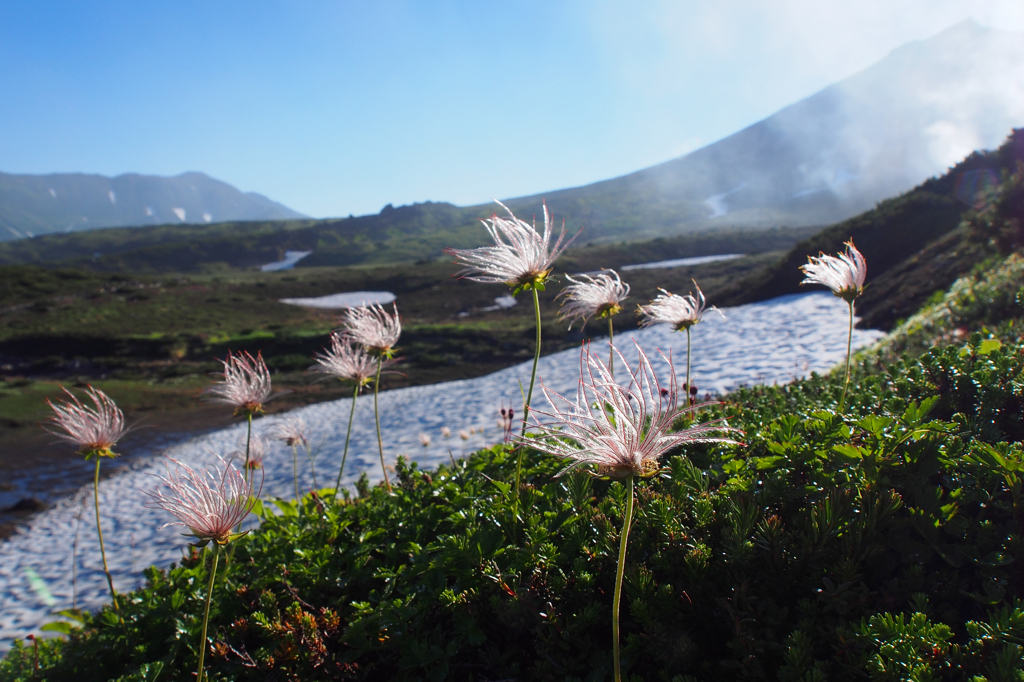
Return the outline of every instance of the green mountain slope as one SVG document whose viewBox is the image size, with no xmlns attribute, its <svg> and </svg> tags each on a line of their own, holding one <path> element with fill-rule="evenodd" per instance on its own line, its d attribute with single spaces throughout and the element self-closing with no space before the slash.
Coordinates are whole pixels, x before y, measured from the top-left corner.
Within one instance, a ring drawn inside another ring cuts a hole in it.
<svg viewBox="0 0 1024 682">
<path fill-rule="evenodd" d="M 1024 162 L 1024 129 L 1016 129 L 996 152 L 975 152 L 940 177 L 929 180 L 909 192 L 880 203 L 876 208 L 833 226 L 798 244 L 777 263 L 740 280 L 729 290 L 722 293 L 720 304 L 734 305 L 801 291 L 801 267 L 810 255 L 839 252 L 850 237 L 868 261 L 868 288 L 856 305 L 866 327 L 889 328 L 900 318 L 910 315 L 934 292 L 945 289 L 957 278 L 992 253 L 991 246 L 972 238 L 963 221 L 972 210 L 992 200 L 991 190 L 1001 181 L 1017 170 L 1017 164 Z"/>
</svg>

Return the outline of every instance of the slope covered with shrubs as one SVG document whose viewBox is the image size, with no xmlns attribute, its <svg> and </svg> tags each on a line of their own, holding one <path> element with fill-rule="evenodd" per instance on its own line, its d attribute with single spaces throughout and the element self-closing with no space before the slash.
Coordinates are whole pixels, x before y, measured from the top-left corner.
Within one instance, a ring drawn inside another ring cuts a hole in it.
<svg viewBox="0 0 1024 682">
<path fill-rule="evenodd" d="M 789 386 L 740 389 L 716 409 L 745 431 L 746 446 L 698 445 L 667 457 L 661 474 L 638 485 L 638 507 L 627 564 L 623 627 L 623 664 L 632 680 L 1016 679 L 1024 650 L 1021 525 L 1024 504 L 1021 400 L 1024 346 L 977 335 L 882 367 L 864 362 L 855 376 L 846 415 L 834 412 L 843 378 L 812 377 Z M 516 459 L 504 445 L 428 473 L 401 462 L 394 494 L 363 486 L 358 496 L 337 503 L 324 493 L 266 509 L 261 527 L 238 544 L 219 584 L 210 626 L 212 680 L 607 679 L 610 668 L 609 614 L 624 486 L 584 475 L 553 479 L 562 463 L 531 453 L 519 519 L 513 520 L 509 490 Z M 207 571 L 195 556 L 167 571 L 150 569 L 148 586 L 128 596 L 123 627 L 110 609 L 84 619 L 65 639 L 19 644 L 0 666 L 2 680 L 177 680 L 191 676 Z"/>
</svg>

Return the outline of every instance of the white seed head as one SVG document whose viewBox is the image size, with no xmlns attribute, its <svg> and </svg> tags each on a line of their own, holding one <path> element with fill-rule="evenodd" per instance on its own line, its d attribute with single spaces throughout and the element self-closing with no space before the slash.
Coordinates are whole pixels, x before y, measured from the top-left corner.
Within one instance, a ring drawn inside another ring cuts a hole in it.
<svg viewBox="0 0 1024 682">
<path fill-rule="evenodd" d="M 468 250 L 446 249 L 446 253 L 456 256 L 456 263 L 466 267 L 457 273 L 458 277 L 482 283 L 505 283 L 513 287 L 532 287 L 539 284 L 543 285 L 554 262 L 571 243 L 579 233 L 566 241 L 567 233 L 563 224 L 559 237 L 552 246 L 551 218 L 545 203 L 543 207 L 544 224 L 543 235 L 537 233 L 535 226 L 518 219 L 502 202 L 497 202 L 508 214 L 507 219 L 496 215 L 482 221 L 494 242 L 494 246 L 486 246 Z"/>
<path fill-rule="evenodd" d="M 582 320 L 584 325 L 591 316 L 607 317 L 621 312 L 622 302 L 628 297 L 630 286 L 622 282 L 617 272 L 611 269 L 594 276 L 584 274 L 579 276 L 578 280 L 566 275 L 566 279 L 571 283 L 562 290 L 556 298 L 564 299 L 558 316 L 562 320 L 570 320 L 570 329 L 576 320 Z"/>
<path fill-rule="evenodd" d="M 262 411 L 264 403 L 269 399 L 272 387 L 270 373 L 260 353 L 254 357 L 247 352 L 232 355 L 229 351 L 227 359 L 220 362 L 224 365 L 224 380 L 204 389 L 204 393 L 211 395 L 211 400 L 235 406 L 237 414 L 256 414 Z"/>
<path fill-rule="evenodd" d="M 461 429 L 458 433 L 461 439 L 465 441 L 469 439 L 471 435 L 467 430 Z"/>
<path fill-rule="evenodd" d="M 558 476 L 580 467 L 596 467 L 598 474 L 619 478 L 631 475 L 646 476 L 657 471 L 659 458 L 674 447 L 685 444 L 714 442 L 737 443 L 730 439 L 716 434 L 740 431 L 728 426 L 724 419 L 713 420 L 678 431 L 669 431 L 680 416 L 704 406 L 681 407 L 677 405 L 678 389 L 671 360 L 667 357 L 669 383 L 661 384 L 646 354 L 638 346 L 639 364 L 633 370 L 619 353 L 619 358 L 629 373 L 629 382 L 625 386 L 615 382 L 603 361 L 586 347 L 581 354 L 580 364 L 581 376 L 574 401 L 542 386 L 551 411 L 531 408 L 530 414 L 537 423 L 530 428 L 540 432 L 540 437 L 516 439 L 535 449 L 572 461 Z M 539 417 L 545 417 L 553 421 L 544 424 Z"/>
<path fill-rule="evenodd" d="M 401 322 L 397 309 L 397 305 L 393 304 L 393 312 L 389 314 L 379 303 L 374 305 L 348 309 L 343 316 L 341 336 L 344 341 L 361 346 L 370 354 L 376 357 L 389 357 L 401 334 Z"/>
<path fill-rule="evenodd" d="M 431 438 L 428 434 L 424 433 L 420 433 L 418 437 L 420 442 L 423 447 L 428 447 L 431 443 Z"/>
<path fill-rule="evenodd" d="M 179 520 L 165 525 L 181 525 L 187 527 L 192 535 L 203 545 L 212 541 L 222 546 L 234 537 L 233 529 L 249 514 L 259 494 L 254 494 L 253 487 L 238 470 L 221 460 L 221 468 L 194 470 L 188 466 L 172 459 L 177 466 L 174 470 L 168 468 L 167 475 L 157 477 L 170 491 L 144 491 L 152 500 L 145 506 L 165 509 Z"/>
<path fill-rule="evenodd" d="M 808 257 L 809 262 L 800 268 L 806 277 L 800 284 L 821 284 L 827 286 L 837 296 L 851 303 L 863 292 L 866 275 L 866 262 L 862 254 L 855 248 L 852 239 L 846 243 L 846 252 L 836 256 L 821 254 L 817 257 Z"/>
<path fill-rule="evenodd" d="M 323 352 L 315 354 L 314 358 L 317 364 L 311 367 L 309 371 L 328 375 L 343 381 L 349 381 L 359 386 L 369 383 L 375 374 L 377 361 L 360 346 L 354 345 L 336 333 L 331 335 L 331 347 Z"/>
<path fill-rule="evenodd" d="M 446 439 L 448 439 L 451 435 L 451 430 L 449 427 L 445 426 L 440 429 L 442 436 Z"/>
<path fill-rule="evenodd" d="M 284 419 L 274 424 L 270 432 L 272 438 L 283 441 L 289 446 L 301 445 L 305 446 L 308 445 L 307 428 L 304 418 L 292 416 Z"/>
<path fill-rule="evenodd" d="M 94 405 L 88 406 L 82 403 L 79 398 L 63 387 L 62 389 L 69 399 L 65 401 L 54 403 L 46 400 L 54 413 L 49 422 L 62 431 L 50 431 L 54 435 L 77 446 L 79 453 L 88 456 L 100 456 L 111 457 L 115 456 L 111 449 L 126 431 L 123 414 L 112 399 L 103 392 L 90 386 L 84 390 Z"/>
<path fill-rule="evenodd" d="M 669 323 L 678 331 L 685 330 L 701 321 L 706 309 L 706 300 L 698 285 L 694 282 L 698 297 L 689 294 L 682 296 L 673 294 L 663 289 L 659 289 L 662 293 L 648 304 L 643 306 L 639 306 L 640 326 L 645 327 L 660 323 Z M 711 310 L 722 313 L 712 306 Z"/>
</svg>

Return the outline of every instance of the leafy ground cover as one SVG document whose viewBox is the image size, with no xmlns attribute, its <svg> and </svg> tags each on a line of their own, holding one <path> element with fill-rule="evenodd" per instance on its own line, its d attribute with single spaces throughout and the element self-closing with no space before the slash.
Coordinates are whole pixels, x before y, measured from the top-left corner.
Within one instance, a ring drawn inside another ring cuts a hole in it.
<svg viewBox="0 0 1024 682">
<path fill-rule="evenodd" d="M 868 359 L 857 370 L 846 413 L 835 413 L 843 378 L 815 376 L 788 386 L 740 389 L 714 410 L 745 430 L 746 446 L 704 445 L 671 454 L 659 476 L 638 485 L 638 508 L 627 563 L 623 629 L 623 663 L 631 680 L 1017 679 L 1024 667 L 1024 608 L 1020 568 L 1024 421 L 1021 412 L 1024 345 L 978 335 L 880 366 Z M 556 480 L 560 462 L 530 453 L 520 518 L 513 519 L 509 487 L 516 461 L 508 446 L 498 446 L 432 472 L 399 461 L 395 494 L 361 485 L 357 494 L 335 502 L 329 491 L 264 506 L 262 527 L 241 541 L 218 583 L 211 624 L 210 680 L 606 679 L 611 675 L 609 617 L 624 486 L 582 474 Z M 0 665 L 0 680 L 183 680 L 192 670 L 207 572 L 202 555 L 193 554 L 168 571 L 150 569 L 147 586 L 128 597 L 123 628 L 112 611 L 77 615 L 64 639 L 19 644 Z"/>
</svg>

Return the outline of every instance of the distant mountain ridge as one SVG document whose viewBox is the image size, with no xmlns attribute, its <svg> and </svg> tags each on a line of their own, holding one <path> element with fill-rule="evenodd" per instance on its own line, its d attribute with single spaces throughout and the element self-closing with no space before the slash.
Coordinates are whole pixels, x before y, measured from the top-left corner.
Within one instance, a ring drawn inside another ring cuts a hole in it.
<svg viewBox="0 0 1024 682">
<path fill-rule="evenodd" d="M 244 193 L 230 185 L 198 172 L 189 172 L 171 177 L 154 176 L 131 173 L 109 178 L 101 175 L 73 173 L 66 174 L 22 175 L 0 173 L 0 241 L 57 232 L 71 232 L 107 227 L 171 224 L 195 224 L 247 220 L 280 220 L 305 218 L 302 214 L 255 192 Z"/>
<path fill-rule="evenodd" d="M 571 230 L 586 227 L 579 243 L 636 240 L 711 230 L 823 226 L 845 220 L 944 171 L 976 149 L 995 149 L 1012 129 L 1024 125 L 1024 35 L 984 28 L 968 20 L 933 37 L 899 47 L 877 63 L 737 133 L 677 159 L 611 180 L 504 201 L 518 215 L 527 219 L 539 212 L 541 198 Z M 211 220 L 221 225 L 200 228 L 182 225 L 175 214 L 163 227 L 63 235 L 6 243 L 0 250 L 0 262 L 12 263 L 91 259 L 99 252 L 101 267 L 151 267 L 164 259 L 180 269 L 199 268 L 210 262 L 246 267 L 281 259 L 286 251 L 313 251 L 299 267 L 426 259 L 440 256 L 443 246 L 464 248 L 482 245 L 487 237 L 477 221 L 495 210 L 493 203 L 459 208 L 441 201 L 386 208 L 378 214 L 328 220 L 287 220 L 270 217 L 229 218 L 210 210 Z M 0 174 L 0 239 L 7 226 L 23 230 L 10 220 L 7 197 Z M 112 204 L 102 186 L 89 190 L 91 200 Z M 200 222 L 207 208 L 187 206 L 186 218 Z M 36 184 L 36 198 L 51 199 L 46 186 Z"/>
<path fill-rule="evenodd" d="M 849 218 L 948 169 L 975 150 L 997 148 L 1012 128 L 1024 126 L 1024 34 L 988 29 L 966 20 L 932 37 L 901 46 L 875 64 L 728 137 L 679 158 L 620 177 L 580 187 L 509 200 L 510 208 L 535 211 L 541 198 L 573 224 L 585 224 L 590 237 L 628 230 L 648 236 L 717 228 L 828 224 Z"/>
</svg>

